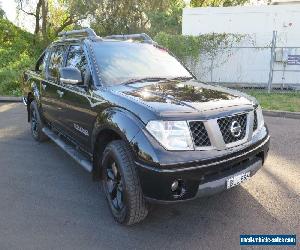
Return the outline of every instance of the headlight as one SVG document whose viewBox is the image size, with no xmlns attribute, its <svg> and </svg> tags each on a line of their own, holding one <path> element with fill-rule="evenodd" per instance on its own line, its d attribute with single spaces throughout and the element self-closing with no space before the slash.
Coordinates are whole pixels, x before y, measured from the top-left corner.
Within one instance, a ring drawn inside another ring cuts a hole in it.
<svg viewBox="0 0 300 250">
<path fill-rule="evenodd" d="M 264 120 L 262 112 L 262 109 L 260 105 L 259 104 L 256 110 L 257 115 L 257 119 L 258 129 L 262 128 L 264 125 Z"/>
<path fill-rule="evenodd" d="M 188 125 L 186 121 L 151 121 L 147 124 L 146 128 L 150 133 L 165 149 L 170 150 L 193 150 L 193 144 Z"/>
</svg>

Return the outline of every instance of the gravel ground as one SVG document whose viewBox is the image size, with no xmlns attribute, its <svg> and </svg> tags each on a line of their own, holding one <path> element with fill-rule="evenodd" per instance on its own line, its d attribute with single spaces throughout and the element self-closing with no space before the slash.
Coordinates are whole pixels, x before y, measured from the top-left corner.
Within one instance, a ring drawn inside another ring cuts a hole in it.
<svg viewBox="0 0 300 250">
<path fill-rule="evenodd" d="M 268 117 L 266 121 L 269 127 L 272 138 L 269 157 L 263 168 L 249 181 L 236 188 L 209 198 L 204 198 L 181 204 L 155 206 L 145 221 L 135 226 L 127 227 L 117 225 L 112 218 L 98 183 L 92 182 L 90 175 L 55 145 L 51 142 L 39 144 L 31 138 L 23 104 L 12 103 L 0 105 L 0 249 L 141 249 L 241 249 L 239 242 L 239 234 L 297 234 L 299 243 L 300 230 L 300 120 Z"/>
</svg>

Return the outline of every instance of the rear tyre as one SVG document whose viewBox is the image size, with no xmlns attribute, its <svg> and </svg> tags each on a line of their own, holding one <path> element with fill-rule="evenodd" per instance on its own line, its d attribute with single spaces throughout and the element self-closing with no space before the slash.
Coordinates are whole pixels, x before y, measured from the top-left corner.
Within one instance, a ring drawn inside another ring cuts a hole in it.
<svg viewBox="0 0 300 250">
<path fill-rule="evenodd" d="M 48 137 L 44 134 L 42 130 L 43 126 L 39 113 L 36 102 L 34 101 L 32 101 L 30 105 L 30 116 L 31 132 L 32 136 L 36 141 L 41 142 L 48 140 Z"/>
<path fill-rule="evenodd" d="M 108 144 L 104 151 L 102 159 L 102 186 L 106 196 L 110 210 L 114 218 L 118 223 L 126 225 L 131 225 L 139 222 L 146 218 L 148 211 L 143 195 L 138 176 L 136 172 L 135 165 L 132 157 L 132 153 L 124 141 L 120 140 L 116 140 Z"/>
</svg>

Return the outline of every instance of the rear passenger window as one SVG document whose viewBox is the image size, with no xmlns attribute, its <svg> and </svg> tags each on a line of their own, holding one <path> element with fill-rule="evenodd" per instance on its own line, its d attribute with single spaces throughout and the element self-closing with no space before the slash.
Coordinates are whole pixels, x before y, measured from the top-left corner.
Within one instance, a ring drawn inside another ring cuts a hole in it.
<svg viewBox="0 0 300 250">
<path fill-rule="evenodd" d="M 64 57 L 65 47 L 63 46 L 58 46 L 54 48 L 53 49 L 50 58 L 48 71 L 48 75 L 50 79 L 57 80 L 59 75 L 59 70 L 63 65 L 63 61 Z"/>
<path fill-rule="evenodd" d="M 81 46 L 77 45 L 73 45 L 75 46 L 70 46 L 67 58 L 67 61 L 66 66 L 68 67 L 72 67 L 76 68 L 81 71 L 84 79 L 85 72 L 87 69 L 87 61 Z"/>
</svg>

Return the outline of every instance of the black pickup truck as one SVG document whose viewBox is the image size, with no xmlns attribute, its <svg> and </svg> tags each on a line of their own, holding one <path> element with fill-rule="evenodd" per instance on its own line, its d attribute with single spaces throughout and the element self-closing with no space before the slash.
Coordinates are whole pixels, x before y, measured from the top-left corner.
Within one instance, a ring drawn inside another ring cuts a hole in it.
<svg viewBox="0 0 300 250">
<path fill-rule="evenodd" d="M 165 49 L 157 44 L 147 34 L 117 35 L 101 38 L 90 29 L 86 29 L 61 33 L 59 40 L 52 43 L 39 58 L 34 70 L 25 72 L 24 77 L 24 95 L 23 100 L 27 108 L 33 138 L 40 142 L 51 139 L 87 170 L 91 172 L 94 180 L 101 184 L 113 216 L 117 222 L 128 225 L 136 223 L 144 219 L 148 212 L 148 205 L 154 202 L 165 203 L 179 202 L 217 193 L 235 186 L 247 180 L 261 168 L 267 156 L 269 145 L 269 134 L 263 118 L 261 108 L 254 98 L 239 92 L 198 82 L 190 71 Z"/>
</svg>

